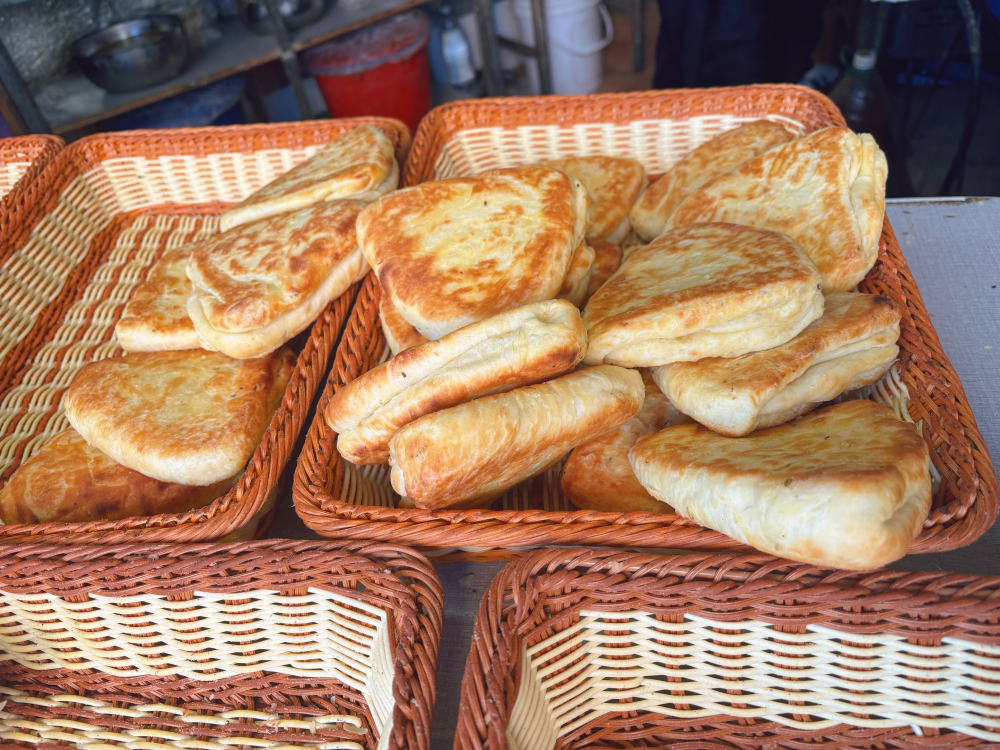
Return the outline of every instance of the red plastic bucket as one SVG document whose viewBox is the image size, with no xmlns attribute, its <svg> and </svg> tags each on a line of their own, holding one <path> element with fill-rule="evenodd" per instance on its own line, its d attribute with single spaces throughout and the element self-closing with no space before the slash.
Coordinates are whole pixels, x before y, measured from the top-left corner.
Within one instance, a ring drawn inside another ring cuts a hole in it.
<svg viewBox="0 0 1000 750">
<path fill-rule="evenodd" d="M 315 77 L 331 116 L 335 118 L 369 115 L 393 117 L 403 121 L 414 133 L 419 122 L 432 106 L 432 99 L 427 44 L 430 33 L 430 23 L 423 14 L 413 11 L 400 14 L 307 50 L 303 55 L 303 68 Z"/>
</svg>

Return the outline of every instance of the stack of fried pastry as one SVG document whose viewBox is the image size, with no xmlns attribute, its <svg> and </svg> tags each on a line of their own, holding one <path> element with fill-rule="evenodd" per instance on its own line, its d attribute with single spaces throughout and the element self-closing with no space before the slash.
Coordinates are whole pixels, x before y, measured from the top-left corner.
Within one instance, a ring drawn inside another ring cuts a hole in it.
<svg viewBox="0 0 1000 750">
<path fill-rule="evenodd" d="M 420 508 L 484 507 L 505 490 L 549 468 L 592 435 L 620 426 L 639 411 L 644 393 L 639 374 L 611 365 L 573 372 L 586 349 L 586 336 L 578 309 L 566 300 L 549 300 L 514 308 L 404 351 L 340 389 L 329 402 L 324 418 L 338 434 L 337 450 L 348 460 L 358 464 L 391 463 L 393 488 Z"/>
<path fill-rule="evenodd" d="M 931 501 L 928 449 L 914 425 L 897 419 L 891 409 L 863 399 L 831 403 L 843 394 L 878 381 L 896 361 L 901 311 L 885 298 L 852 291 L 875 263 L 884 215 L 885 158 L 871 137 L 834 127 L 797 138 L 774 123 L 754 122 L 730 131 L 692 151 L 642 194 L 631 210 L 632 229 L 647 243 L 631 250 L 620 268 L 589 302 L 583 316 L 589 334 L 586 362 L 650 368 L 651 377 L 672 407 L 690 419 L 657 432 L 634 424 L 628 461 L 640 486 L 662 506 L 764 551 L 808 562 L 847 568 L 872 568 L 901 557 L 927 517 Z M 589 494 L 576 466 L 576 455 L 589 449 L 585 444 L 569 457 L 562 487 L 575 498 Z M 601 487 L 598 472 L 586 476 Z"/>
<path fill-rule="evenodd" d="M 334 394 L 325 415 L 344 458 L 356 463 L 389 463 L 395 490 L 419 508 L 483 508 L 515 484 L 562 462 L 561 488 L 578 508 L 596 512 L 678 513 L 762 550 L 811 562 L 858 569 L 878 566 L 903 555 L 930 508 L 929 452 L 914 426 L 872 401 L 843 400 L 845 394 L 879 381 L 896 361 L 901 311 L 886 299 L 853 291 L 875 263 L 884 215 L 885 158 L 871 137 L 835 127 L 800 136 L 777 123 L 754 120 L 695 148 L 652 185 L 636 162 L 611 157 L 572 157 L 417 186 L 387 196 L 360 213 L 358 241 L 382 288 L 380 318 L 394 357 Z"/>
<path fill-rule="evenodd" d="M 166 248 L 134 293 L 116 327 L 117 340 L 129 355 L 90 363 L 79 371 L 67 391 L 62 405 L 71 427 L 52 437 L 21 465 L 0 492 L 0 515 L 5 523 L 79 522 L 183 512 L 206 505 L 227 492 L 238 479 L 282 399 L 295 364 L 295 354 L 287 343 L 368 268 L 356 241 L 355 219 L 367 203 L 396 188 L 398 169 L 391 140 L 379 129 L 366 125 L 350 131 L 221 216 L 221 233 L 201 242 Z"/>
<path fill-rule="evenodd" d="M 607 365 L 573 372 L 586 352 L 586 334 L 579 310 L 618 268 L 623 253 L 612 241 L 630 231 L 628 210 L 646 183 L 643 166 L 633 160 L 597 156 L 572 158 L 525 167 L 490 170 L 474 177 L 431 182 L 397 191 L 364 209 L 357 220 L 358 244 L 381 285 L 380 318 L 393 358 L 339 390 L 329 404 L 324 418 L 338 434 L 338 450 L 345 459 L 358 464 L 390 463 L 392 485 L 407 502 L 423 508 L 484 507 L 509 488 L 554 466 L 577 444 L 626 423 L 640 410 L 645 390 L 639 374 Z"/>
</svg>

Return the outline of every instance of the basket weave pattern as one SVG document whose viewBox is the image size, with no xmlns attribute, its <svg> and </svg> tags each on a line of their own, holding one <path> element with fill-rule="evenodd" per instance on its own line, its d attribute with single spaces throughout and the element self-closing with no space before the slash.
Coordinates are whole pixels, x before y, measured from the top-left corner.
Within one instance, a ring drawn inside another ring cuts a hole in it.
<svg viewBox="0 0 1000 750">
<path fill-rule="evenodd" d="M 512 549 L 575 544 L 636 548 L 741 549 L 732 539 L 675 515 L 621 514 L 578 511 L 559 490 L 557 469 L 517 486 L 490 510 L 398 510 L 385 467 L 355 467 L 342 461 L 336 451 L 336 436 L 321 416 L 334 391 L 378 363 L 386 345 L 378 318 L 379 286 L 371 275 L 362 285 L 300 458 L 292 491 L 298 513 L 311 528 L 328 537 L 392 540 L 427 550 L 446 550 L 445 558 L 510 559 Z M 798 86 L 766 86 L 716 90 L 651 92 L 639 94 L 460 102 L 435 109 L 422 123 L 403 174 L 408 184 L 492 166 L 516 164 L 577 153 L 610 153 L 642 159 L 649 170 L 664 169 L 689 149 L 738 122 L 762 117 L 795 122 L 805 131 L 844 123 L 837 109 L 823 96 Z M 936 484 L 933 510 L 910 552 L 940 551 L 971 543 L 991 525 L 997 514 L 997 477 L 960 383 L 940 345 L 889 223 L 884 223 L 877 264 L 860 287 L 862 291 L 883 294 L 904 307 L 897 369 L 909 398 L 908 411 L 929 444 L 940 482 Z"/>
<path fill-rule="evenodd" d="M 5 237 L 7 228 L 11 222 L 19 220 L 17 215 L 8 216 L 11 205 L 25 205 L 18 197 L 25 192 L 34 194 L 32 187 L 35 180 L 46 166 L 65 146 L 63 139 L 50 135 L 33 135 L 0 139 L 0 238 Z"/>
<path fill-rule="evenodd" d="M 410 144 L 405 127 L 395 121 L 364 119 L 290 125 L 138 132 L 85 138 L 60 153 L 38 181 L 46 187 L 35 203 L 23 210 L 0 257 L 0 294 L 7 304 L 0 306 L 0 471 L 5 479 L 40 445 L 67 425 L 60 399 L 77 371 L 90 361 L 122 354 L 113 330 L 118 317 L 153 263 L 167 250 L 217 232 L 217 214 L 308 156 L 341 133 L 364 122 L 375 122 L 393 138 L 400 160 Z M 204 541 L 253 532 L 297 438 L 348 313 L 356 287 L 329 305 L 309 333 L 284 399 L 241 481 L 224 497 L 207 507 L 186 513 L 108 522 L 0 526 L 0 540 L 45 535 L 51 541 L 118 543 L 139 535 L 151 541 Z"/>
<path fill-rule="evenodd" d="M 1000 578 L 881 570 L 866 574 L 835 572 L 758 555 L 693 555 L 664 557 L 600 550 L 546 550 L 526 555 L 496 578 L 481 602 L 463 682 L 455 749 L 649 747 L 689 741 L 700 747 L 794 747 L 822 741 L 825 747 L 956 747 L 1000 742 Z"/>
<path fill-rule="evenodd" d="M 27 746 L 64 742 L 80 748 L 113 747 L 110 742 L 153 750 L 183 748 L 219 750 L 237 745 L 271 748 L 427 748 L 434 697 L 434 677 L 443 605 L 440 585 L 427 560 L 393 545 L 355 545 L 341 548 L 325 543 L 280 541 L 221 546 L 134 545 L 66 548 L 30 546 L 9 547 L 0 554 L 0 692 L 7 704 L 0 708 L 0 739 Z"/>
</svg>

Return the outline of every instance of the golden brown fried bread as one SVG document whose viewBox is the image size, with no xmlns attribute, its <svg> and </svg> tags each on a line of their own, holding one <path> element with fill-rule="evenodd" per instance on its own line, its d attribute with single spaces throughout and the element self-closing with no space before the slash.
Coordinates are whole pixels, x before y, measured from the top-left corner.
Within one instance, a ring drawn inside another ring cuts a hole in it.
<svg viewBox="0 0 1000 750">
<path fill-rule="evenodd" d="M 588 192 L 591 201 L 587 221 L 586 238 L 606 240 L 615 243 L 620 242 L 630 232 L 629 211 L 636 198 L 646 185 L 645 170 L 639 162 L 628 158 L 595 155 L 585 156 L 576 156 L 545 162 L 541 166 L 552 167 L 580 180 Z"/>
<path fill-rule="evenodd" d="M 423 415 L 477 398 L 549 379 L 573 369 L 582 357 L 586 346 L 586 337 L 579 311 L 567 300 L 554 300 L 521 307 L 465 327 L 432 342 L 403 351 L 388 362 L 365 373 L 335 393 L 326 410 L 326 423 L 339 434 L 337 447 L 343 457 L 356 464 L 384 463 L 388 461 L 388 444 L 393 435 L 405 425 Z"/>
<path fill-rule="evenodd" d="M 716 223 L 697 225 L 664 233 L 652 243 L 629 253 L 618 270 L 587 304 L 583 317 L 590 339 L 585 364 L 609 363 L 632 367 L 649 367 L 710 357 L 734 357 L 748 352 L 772 348 L 790 339 L 823 313 L 818 271 L 800 247 L 785 235 L 732 224 Z"/>
<path fill-rule="evenodd" d="M 638 248 L 645 247 L 647 243 L 641 240 L 633 230 L 623 241 L 621 245 L 623 259 L 628 257 L 631 252 Z"/>
<path fill-rule="evenodd" d="M 579 308 L 583 307 L 593 270 L 596 254 L 592 247 L 587 243 L 581 242 L 574 253 L 557 298 L 569 300 Z"/>
<path fill-rule="evenodd" d="M 550 381 L 483 398 L 423 416 L 397 432 L 390 442 L 391 481 L 395 490 L 421 508 L 483 507 L 509 488 L 548 469 L 573 448 L 593 436 L 613 430 L 631 419 L 640 409 L 645 394 L 640 373 L 608 365 L 584 369 Z"/>
<path fill-rule="evenodd" d="M 671 228 L 716 221 L 733 222 L 784 233 L 792 237 L 807 253 L 821 273 L 824 291 L 849 291 L 859 283 L 875 263 L 884 218 L 887 166 L 886 157 L 869 134 L 858 135 L 846 128 L 827 128 L 775 148 L 705 185 L 677 207 L 666 226 Z"/>
<path fill-rule="evenodd" d="M 557 170 L 538 167 L 490 170 L 477 177 L 428 182 L 398 191 L 367 207 L 357 221 L 358 240 L 364 253 L 397 311 L 424 336 L 433 341 L 452 331 L 513 308 L 557 297 L 574 252 L 584 235 L 588 195 L 579 181 Z"/>
<path fill-rule="evenodd" d="M 695 148 L 641 194 L 630 211 L 631 226 L 638 236 L 648 242 L 663 232 L 667 221 L 677 207 L 689 196 L 705 184 L 777 146 L 793 140 L 794 136 L 779 124 L 764 120 L 755 120 L 723 133 Z"/>
<path fill-rule="evenodd" d="M 241 224 L 300 209 L 323 201 L 354 198 L 368 202 L 394 190 L 398 183 L 398 165 L 395 160 L 393 142 L 379 129 L 371 125 L 364 125 L 345 133 L 313 156 L 263 187 L 224 214 L 219 221 L 222 232 Z"/>
<path fill-rule="evenodd" d="M 600 240 L 588 240 L 587 244 L 594 250 L 595 254 L 593 269 L 587 289 L 586 300 L 590 298 L 612 275 L 621 266 L 623 255 L 622 250 L 615 244 Z"/>
<path fill-rule="evenodd" d="M 381 326 L 387 342 L 393 355 L 397 354 L 403 350 L 427 343 L 428 339 L 419 333 L 416 329 L 400 316 L 384 293 L 380 299 L 379 312 Z"/>
<path fill-rule="evenodd" d="M 193 245 L 184 245 L 178 248 L 166 250 L 150 269 L 144 282 L 137 287 L 116 326 L 116 335 L 122 348 L 128 351 L 153 351 L 197 349 L 202 347 L 196 330 L 187 312 L 187 301 L 191 293 L 191 285 L 186 272 Z"/>
<path fill-rule="evenodd" d="M 295 366 L 295 354 L 288 347 L 261 358 L 235 361 L 218 352 L 193 351 L 137 353 L 90 363 L 79 371 L 68 388 L 63 405 L 70 423 L 88 443 L 129 468 L 163 482 L 207 486 L 239 474 L 251 456 L 269 422 L 270 410 L 276 407 Z"/>
<path fill-rule="evenodd" d="M 235 358 L 257 357 L 275 350 L 312 323 L 330 301 L 338 297 L 368 269 L 356 242 L 355 222 L 364 204 L 354 200 L 323 203 L 239 226 L 199 244 L 192 253 L 187 272 L 193 286 L 187 309 L 205 348 L 217 350 Z"/>
<path fill-rule="evenodd" d="M 928 450 L 915 425 L 896 418 L 891 409 L 863 399 L 819 409 L 788 423 L 741 438 L 723 437 L 699 424 L 680 425 L 638 440 L 629 457 L 637 478 L 655 498 L 672 505 L 682 515 L 765 552 L 803 562 L 848 569 L 871 569 L 901 558 L 927 517 L 932 502 Z"/>
<path fill-rule="evenodd" d="M 622 426 L 594 438 L 574 448 L 563 466 L 560 479 L 561 489 L 579 509 L 606 512 L 630 512 L 673 513 L 673 508 L 652 497 L 635 477 L 628 459 L 628 452 L 639 438 L 659 431 L 674 424 L 690 420 L 672 407 L 655 383 L 647 370 L 641 370 L 645 391 L 645 399 L 639 412 Z"/>
<path fill-rule="evenodd" d="M 76 431 L 70 428 L 54 436 L 20 466 L 0 492 L 0 515 L 4 524 L 30 523 L 112 521 L 130 517 L 184 512 L 205 506 L 226 493 L 239 477 L 232 477 L 208 486 L 191 486 L 159 481 L 123 466 L 86 442 Z"/>
<path fill-rule="evenodd" d="M 890 368 L 898 353 L 900 310 L 891 302 L 882 296 L 842 292 L 826 295 L 823 315 L 789 341 L 774 348 L 729 359 L 710 358 L 692 362 L 680 362 L 653 369 L 654 379 L 675 407 L 716 432 L 735 437 L 746 435 L 754 430 L 779 425 L 807 412 L 847 391 L 877 382 Z"/>
</svg>

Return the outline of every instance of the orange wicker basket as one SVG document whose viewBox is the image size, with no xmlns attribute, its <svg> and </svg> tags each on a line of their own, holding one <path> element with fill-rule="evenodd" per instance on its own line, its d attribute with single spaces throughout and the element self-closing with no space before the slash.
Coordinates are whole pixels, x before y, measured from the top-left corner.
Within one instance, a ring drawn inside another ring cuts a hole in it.
<svg viewBox="0 0 1000 750">
<path fill-rule="evenodd" d="M 360 290 L 296 469 L 292 492 L 297 512 L 309 527 L 327 537 L 392 540 L 453 559 L 510 559 L 511 551 L 550 545 L 580 545 L 656 549 L 746 549 L 727 537 L 676 515 L 618 514 L 576 510 L 558 488 L 558 468 L 513 489 L 488 510 L 434 511 L 397 508 L 385 466 L 356 467 L 341 460 L 335 449 L 336 436 L 321 416 L 336 389 L 377 364 L 386 352 L 378 314 L 380 286 L 370 275 Z M 421 124 L 403 174 L 407 184 L 578 153 L 602 153 L 631 156 L 643 162 L 650 175 L 660 174 L 683 153 L 728 127 L 750 119 L 769 118 L 805 132 L 844 122 L 829 99 L 805 87 L 781 85 L 707 90 L 652 91 L 642 93 L 457 102 L 434 109 Z M 896 406 L 902 416 L 918 422 L 931 449 L 937 480 L 933 509 L 911 552 L 941 551 L 971 543 L 992 524 L 997 514 L 998 488 L 993 466 L 958 378 L 943 351 L 888 221 L 884 224 L 878 260 L 860 289 L 889 297 L 904 307 L 899 365 L 873 396 Z"/>
<path fill-rule="evenodd" d="M 435 671 L 443 611 L 442 588 L 429 562 L 411 550 L 393 545 L 271 541 L 223 545 L 153 545 L 138 543 L 108 547 L 9 546 L 0 550 L 0 734 L 3 747 L 138 748 L 145 750 L 223 750 L 228 747 L 253 747 L 274 750 L 428 750 L 435 693 Z"/>
<path fill-rule="evenodd" d="M 1000 595 L 1000 577 L 881 570 L 862 574 L 825 570 L 761 555 L 701 554 L 662 556 L 607 550 L 565 549 L 532 552 L 501 571 L 481 600 L 461 690 L 455 750 L 634 748 L 687 746 L 703 748 L 850 747 L 947 748 L 1000 745 Z"/>
<path fill-rule="evenodd" d="M 6 235 L 8 226 L 20 218 L 16 215 L 10 216 L 10 206 L 24 207 L 34 201 L 30 194 L 27 201 L 18 200 L 18 196 L 26 191 L 31 192 L 33 183 L 44 168 L 65 146 L 63 139 L 53 135 L 34 135 L 0 139 L 0 242 Z"/>
<path fill-rule="evenodd" d="M 301 123 L 135 132 L 94 136 L 76 142 L 57 155 L 29 191 L 18 195 L 9 230 L 0 249 L 0 288 L 6 302 L 0 312 L 0 478 L 4 482 L 30 453 L 67 425 L 60 400 L 74 374 L 89 361 L 121 354 L 113 328 L 136 286 L 165 249 L 215 233 L 219 213 L 307 157 L 340 134 L 362 123 L 374 123 L 392 137 L 400 163 L 409 149 L 410 135 L 403 123 L 380 117 Z M 228 494 L 206 507 L 189 512 L 103 522 L 0 525 L 0 542 L 94 543 L 117 544 L 138 539 L 153 542 L 186 542 L 247 539 L 260 531 L 277 497 L 276 487 L 318 391 L 357 290 L 357 284 L 325 310 L 310 329 L 295 340 L 302 349 L 282 403 L 240 481 Z"/>
</svg>

